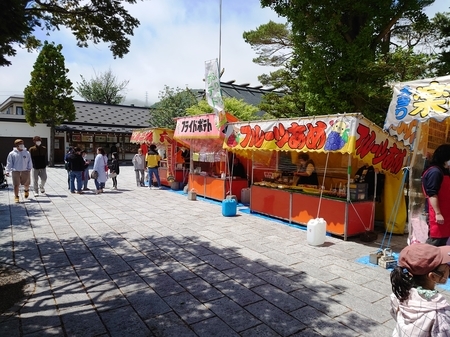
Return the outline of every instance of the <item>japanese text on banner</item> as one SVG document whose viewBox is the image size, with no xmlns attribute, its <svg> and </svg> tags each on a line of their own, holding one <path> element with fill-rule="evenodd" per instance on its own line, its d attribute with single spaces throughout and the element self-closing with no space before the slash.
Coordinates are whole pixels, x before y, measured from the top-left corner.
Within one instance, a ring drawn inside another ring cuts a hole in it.
<svg viewBox="0 0 450 337">
<path fill-rule="evenodd" d="M 216 123 L 218 127 L 225 125 L 227 121 L 225 116 L 224 105 L 222 98 L 220 87 L 220 80 L 217 59 L 213 60 L 205 61 L 205 80 L 206 86 L 205 91 L 208 104 L 213 108 L 216 115 Z"/>
</svg>

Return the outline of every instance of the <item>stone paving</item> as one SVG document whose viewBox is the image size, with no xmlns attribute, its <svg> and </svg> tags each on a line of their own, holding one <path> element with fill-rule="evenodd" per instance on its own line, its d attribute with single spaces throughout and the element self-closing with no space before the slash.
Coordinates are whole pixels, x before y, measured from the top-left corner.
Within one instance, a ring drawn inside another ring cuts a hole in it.
<svg viewBox="0 0 450 337">
<path fill-rule="evenodd" d="M 341 238 L 327 237 L 324 246 L 311 246 L 306 243 L 306 231 L 273 220 L 238 211 L 237 217 L 222 217 L 220 204 L 203 200 L 191 201 L 186 196 L 166 189 L 154 190 L 135 186 L 133 167 L 123 166 L 118 177 L 118 190 L 96 195 L 91 191 L 82 195 L 72 194 L 67 190 L 67 172 L 62 168 L 49 168 L 45 195 L 35 197 L 32 191 L 28 199 L 15 204 L 12 189 L 0 190 L 0 264 L 13 265 L 26 271 L 29 276 L 26 299 L 0 317 L 0 336 L 296 336 L 390 336 L 394 324 L 389 314 L 389 271 L 376 266 L 361 264 L 355 260 L 379 249 L 382 234 L 375 243 L 365 244 L 355 237 L 345 241 Z M 406 244 L 406 236 L 395 236 L 391 245 L 396 252 Z"/>
</svg>

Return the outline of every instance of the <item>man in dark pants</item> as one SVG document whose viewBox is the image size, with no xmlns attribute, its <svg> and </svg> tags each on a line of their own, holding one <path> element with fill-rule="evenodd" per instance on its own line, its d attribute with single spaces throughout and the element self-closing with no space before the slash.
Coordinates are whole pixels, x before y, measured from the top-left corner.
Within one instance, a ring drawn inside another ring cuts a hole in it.
<svg viewBox="0 0 450 337">
<path fill-rule="evenodd" d="M 70 164 L 70 189 L 71 193 L 75 193 L 75 179 L 77 182 L 77 194 L 83 194 L 82 189 L 82 174 L 85 169 L 88 165 L 83 158 L 81 154 L 81 149 L 77 147 L 74 149 L 74 153 L 69 156 L 68 160 Z"/>
<path fill-rule="evenodd" d="M 33 179 L 33 184 L 34 192 L 35 196 L 39 196 L 39 190 L 41 194 L 46 193 L 44 188 L 47 178 L 46 167 L 48 163 L 48 157 L 47 148 L 42 145 L 41 137 L 36 135 L 33 139 L 34 145 L 29 150 L 31 156 L 33 167 L 32 173 Z M 40 185 L 39 182 L 39 177 L 40 179 Z"/>
</svg>

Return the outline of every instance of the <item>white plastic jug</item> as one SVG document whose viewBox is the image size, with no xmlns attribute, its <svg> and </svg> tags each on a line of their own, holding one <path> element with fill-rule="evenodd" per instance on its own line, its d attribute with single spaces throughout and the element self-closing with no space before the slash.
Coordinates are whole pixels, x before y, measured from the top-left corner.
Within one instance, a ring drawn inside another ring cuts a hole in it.
<svg viewBox="0 0 450 337">
<path fill-rule="evenodd" d="M 326 221 L 322 218 L 316 218 L 308 221 L 307 226 L 307 243 L 314 246 L 321 245 L 325 242 L 326 232 Z"/>
</svg>

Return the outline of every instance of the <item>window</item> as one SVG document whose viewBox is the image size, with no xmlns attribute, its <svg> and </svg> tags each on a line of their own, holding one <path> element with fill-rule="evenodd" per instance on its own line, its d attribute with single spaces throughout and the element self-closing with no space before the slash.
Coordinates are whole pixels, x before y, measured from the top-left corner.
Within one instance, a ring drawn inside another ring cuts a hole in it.
<svg viewBox="0 0 450 337">
<path fill-rule="evenodd" d="M 6 114 L 11 114 L 11 109 L 9 106 L 6 110 Z"/>
<path fill-rule="evenodd" d="M 24 112 L 23 107 L 16 107 L 16 115 L 24 115 Z"/>
</svg>

